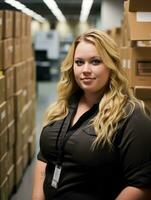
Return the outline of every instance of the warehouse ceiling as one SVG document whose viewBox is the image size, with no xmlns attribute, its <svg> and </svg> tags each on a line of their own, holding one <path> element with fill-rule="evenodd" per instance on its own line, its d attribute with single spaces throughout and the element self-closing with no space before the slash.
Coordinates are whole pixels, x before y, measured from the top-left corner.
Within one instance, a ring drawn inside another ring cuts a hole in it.
<svg viewBox="0 0 151 200">
<path fill-rule="evenodd" d="M 77 21 L 79 20 L 80 12 L 81 8 L 82 0 L 56 0 L 56 2 L 58 6 L 67 20 L 68 21 Z M 42 0 L 19 0 L 20 2 L 24 4 L 30 9 L 31 9 L 49 20 L 51 22 L 56 22 L 57 20 L 56 18 L 48 8 L 43 2 Z M 99 17 L 100 16 L 101 0 L 94 0 L 93 6 L 92 6 L 88 20 L 91 22 L 95 22 Z M 4 2 L 4 0 L 0 0 L 0 8 L 3 9 L 12 9 L 12 7 Z"/>
</svg>

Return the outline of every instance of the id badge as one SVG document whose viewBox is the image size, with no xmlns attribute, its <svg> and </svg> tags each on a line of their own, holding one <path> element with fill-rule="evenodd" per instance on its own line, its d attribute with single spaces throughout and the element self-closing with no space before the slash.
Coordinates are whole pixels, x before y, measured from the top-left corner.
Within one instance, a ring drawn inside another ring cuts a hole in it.
<svg viewBox="0 0 151 200">
<path fill-rule="evenodd" d="M 52 181 L 51 186 L 55 188 L 59 187 L 58 186 L 59 181 L 62 168 L 61 166 L 56 165 L 55 168 Z"/>
</svg>

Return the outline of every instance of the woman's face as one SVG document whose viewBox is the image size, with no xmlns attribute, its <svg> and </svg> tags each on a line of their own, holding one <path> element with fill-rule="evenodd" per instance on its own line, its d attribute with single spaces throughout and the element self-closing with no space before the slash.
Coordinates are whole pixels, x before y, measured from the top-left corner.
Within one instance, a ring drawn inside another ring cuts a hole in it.
<svg viewBox="0 0 151 200">
<path fill-rule="evenodd" d="M 80 88 L 86 93 L 94 93 L 99 95 L 106 85 L 108 81 L 110 74 L 110 70 L 104 65 L 100 56 L 95 46 L 93 44 L 83 41 L 79 43 L 75 51 L 74 59 L 74 63 L 73 67 L 75 79 Z"/>
</svg>

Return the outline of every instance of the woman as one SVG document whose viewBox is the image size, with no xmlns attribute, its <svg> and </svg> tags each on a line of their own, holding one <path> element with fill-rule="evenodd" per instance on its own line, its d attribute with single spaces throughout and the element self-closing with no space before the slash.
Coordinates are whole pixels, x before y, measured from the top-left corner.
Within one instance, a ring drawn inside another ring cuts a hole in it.
<svg viewBox="0 0 151 200">
<path fill-rule="evenodd" d="M 128 85 L 125 73 L 121 67 L 117 47 L 113 40 L 103 32 L 99 30 L 90 30 L 77 38 L 73 43 L 69 52 L 62 65 L 61 71 L 62 73 L 58 88 L 58 97 L 57 102 L 50 106 L 46 115 L 45 123 L 40 140 L 40 150 L 36 166 L 34 190 L 33 191 L 33 200 L 81 200 L 84 198 L 88 200 L 151 200 L 151 194 L 151 122 L 142 102 L 138 101 L 133 95 Z"/>
</svg>

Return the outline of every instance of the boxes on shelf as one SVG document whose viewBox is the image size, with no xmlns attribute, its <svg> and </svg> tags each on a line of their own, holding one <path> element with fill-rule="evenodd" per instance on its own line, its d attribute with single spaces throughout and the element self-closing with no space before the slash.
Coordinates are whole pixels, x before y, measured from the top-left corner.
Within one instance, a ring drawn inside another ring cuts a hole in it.
<svg viewBox="0 0 151 200">
<path fill-rule="evenodd" d="M 2 104 L 5 100 L 5 76 L 1 75 L 0 76 L 0 104 Z"/>
<path fill-rule="evenodd" d="M 31 37 L 31 25 L 32 17 L 31 17 L 27 15 L 26 16 L 26 35 L 29 37 Z"/>
<path fill-rule="evenodd" d="M 116 27 L 112 29 L 111 30 L 111 37 L 114 39 L 118 46 L 119 48 L 121 45 L 121 41 L 122 43 L 121 38 L 121 27 Z"/>
<path fill-rule="evenodd" d="M 8 149 L 7 146 L 8 148 L 8 141 L 7 128 L 5 128 L 0 134 L 0 159 L 2 159 L 2 158 L 6 153 Z"/>
<path fill-rule="evenodd" d="M 127 22 L 128 34 L 129 40 L 151 40 L 151 12 L 148 13 L 144 12 L 129 12 L 128 9 L 128 2 L 125 1 L 124 4 L 125 13 L 125 17 Z"/>
<path fill-rule="evenodd" d="M 7 143 L 8 141 L 8 149 L 12 148 L 14 146 L 16 137 L 15 136 L 15 121 L 12 121 L 12 122 L 8 124 L 7 131 L 8 137 L 7 137 L 8 139 Z"/>
<path fill-rule="evenodd" d="M 8 165 L 8 152 L 6 152 L 0 160 L 0 186 L 2 184 L 6 177 L 9 166 Z"/>
<path fill-rule="evenodd" d="M 21 39 L 19 38 L 14 38 L 13 41 L 13 64 L 17 64 L 17 63 L 21 62 Z"/>
<path fill-rule="evenodd" d="M 0 41 L 0 69 L 4 69 L 3 70 L 7 68 L 12 66 L 13 56 L 13 39 L 11 38 L 7 39 L 5 39 Z"/>
<path fill-rule="evenodd" d="M 134 87 L 134 93 L 137 98 L 144 101 L 145 105 L 151 110 L 151 86 L 138 86 Z"/>
<path fill-rule="evenodd" d="M 3 39 L 10 38 L 13 36 L 13 12 L 10 10 L 3 10 L 2 13 L 3 17 L 2 15 L 3 20 L 2 18 L 3 22 L 3 26 L 2 30 L 3 29 L 2 33 L 2 37 Z"/>
<path fill-rule="evenodd" d="M 33 160 L 32 159 L 35 153 L 36 141 L 36 135 L 35 130 L 34 128 L 31 135 L 30 135 L 28 143 L 29 147 L 29 160 Z"/>
<path fill-rule="evenodd" d="M 28 164 L 29 160 L 28 147 L 28 143 L 24 145 L 23 148 L 23 170 L 25 170 Z"/>
<path fill-rule="evenodd" d="M 0 105 L 0 132 L 2 132 L 7 126 L 7 114 L 6 101 L 1 104 Z"/>
<path fill-rule="evenodd" d="M 15 175 L 15 171 L 14 166 L 15 165 L 10 166 L 8 172 L 7 171 L 8 183 L 8 195 L 10 196 L 12 194 L 14 186 Z"/>
<path fill-rule="evenodd" d="M 0 199 L 3 200 L 7 200 L 9 198 L 8 187 L 8 177 L 6 177 L 4 181 L 0 184 Z"/>
<path fill-rule="evenodd" d="M 25 81 L 26 76 L 25 78 L 25 74 L 23 74 L 23 62 L 21 62 L 15 65 L 14 66 L 14 92 L 16 93 L 22 89 L 23 87 L 23 78 Z"/>
<path fill-rule="evenodd" d="M 151 58 L 150 54 L 151 50 L 151 47 L 122 47 L 121 50 L 121 59 L 123 67 L 126 69 L 127 73 L 129 78 L 130 86 L 134 88 L 136 86 L 151 86 Z"/>
<path fill-rule="evenodd" d="M 18 118 L 22 113 L 24 107 L 23 100 L 22 90 L 19 90 L 18 92 L 14 94 L 15 107 L 14 114 L 15 112 L 15 117 L 17 117 Z"/>
<path fill-rule="evenodd" d="M 14 104 L 15 106 L 14 101 L 14 96 L 13 96 L 9 98 L 8 98 L 6 102 L 7 116 L 7 124 L 9 124 L 13 121 L 14 121 L 15 116 L 14 111 Z"/>
<path fill-rule="evenodd" d="M 14 11 L 13 14 L 13 36 L 14 38 L 18 38 L 21 37 L 21 17 L 22 13 L 17 11 Z"/>
<path fill-rule="evenodd" d="M 3 27 L 3 11 L 0 10 L 0 41 L 2 39 L 2 35 Z"/>
<path fill-rule="evenodd" d="M 12 67 L 10 68 L 9 68 L 4 71 L 5 79 L 6 94 L 6 99 L 7 99 L 13 96 L 14 94 L 14 68 Z"/>
<path fill-rule="evenodd" d="M 26 14 L 22 13 L 21 13 L 21 37 L 27 36 L 26 35 L 26 28 L 27 22 L 26 19 L 27 21 Z"/>
<path fill-rule="evenodd" d="M 17 161 L 16 160 L 15 167 L 15 187 L 17 188 L 22 178 L 23 172 L 23 158 L 21 155 Z"/>
<path fill-rule="evenodd" d="M 137 1 L 139 0 L 128 0 L 128 5 L 129 11 L 133 12 L 140 11 L 151 12 L 151 1 L 149 0 Z"/>
</svg>

